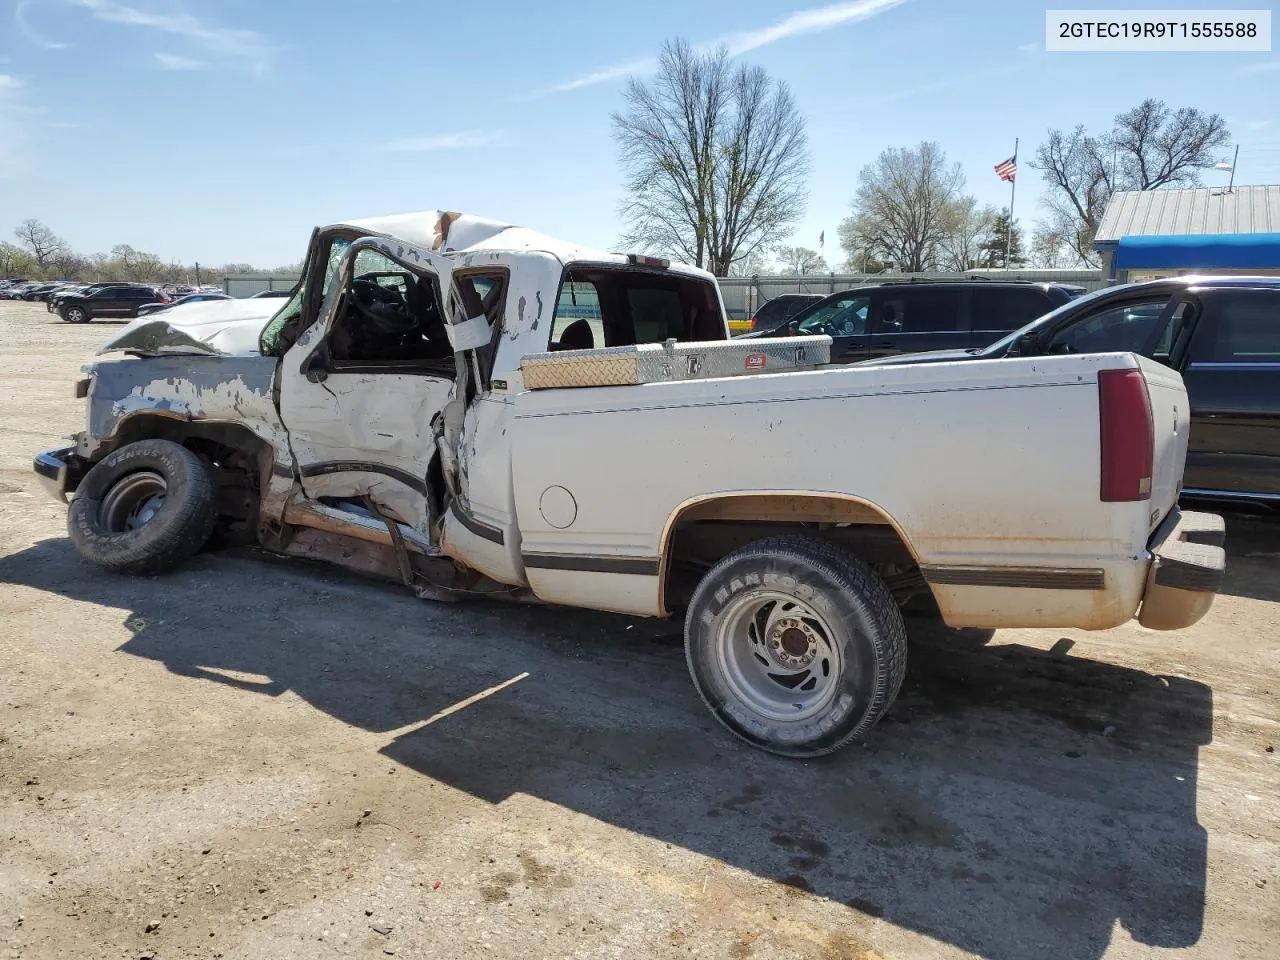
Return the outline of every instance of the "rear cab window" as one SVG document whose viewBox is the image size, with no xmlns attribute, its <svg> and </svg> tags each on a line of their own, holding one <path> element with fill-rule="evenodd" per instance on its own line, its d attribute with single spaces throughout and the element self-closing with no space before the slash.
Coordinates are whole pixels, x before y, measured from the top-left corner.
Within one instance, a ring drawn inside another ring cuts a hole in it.
<svg viewBox="0 0 1280 960">
<path fill-rule="evenodd" d="M 627 268 L 575 263 L 565 270 L 549 334 L 549 348 L 554 351 L 590 349 L 646 343 L 659 343 L 672 338 L 680 341 L 723 340 L 726 334 L 714 285 L 704 279 L 662 269 Z"/>
</svg>

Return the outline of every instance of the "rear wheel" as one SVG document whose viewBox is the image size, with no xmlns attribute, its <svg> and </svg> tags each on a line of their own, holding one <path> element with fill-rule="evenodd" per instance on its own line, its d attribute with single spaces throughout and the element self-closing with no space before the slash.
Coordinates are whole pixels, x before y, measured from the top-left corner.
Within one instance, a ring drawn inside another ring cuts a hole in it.
<svg viewBox="0 0 1280 960">
<path fill-rule="evenodd" d="M 693 681 L 716 718 L 737 736 L 764 750 L 789 757 L 808 757 L 828 753 L 867 733 L 890 706 L 901 684 L 906 664 L 906 634 L 900 612 L 887 586 L 867 565 L 829 542 L 807 537 L 782 537 L 759 541 L 725 557 L 703 578 L 692 598 L 686 621 L 686 653 Z"/>
<path fill-rule="evenodd" d="M 80 556 L 113 571 L 135 574 L 153 574 L 168 571 L 200 550 L 208 539 L 217 518 L 217 491 L 209 465 L 197 455 L 179 444 L 163 440 L 144 440 L 121 447 L 94 466 L 81 483 L 68 513 L 69 535 Z"/>
</svg>

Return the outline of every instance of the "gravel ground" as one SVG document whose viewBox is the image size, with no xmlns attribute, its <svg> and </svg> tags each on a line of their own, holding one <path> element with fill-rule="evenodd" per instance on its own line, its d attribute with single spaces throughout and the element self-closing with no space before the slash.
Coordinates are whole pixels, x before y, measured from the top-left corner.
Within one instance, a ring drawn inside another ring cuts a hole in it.
<svg viewBox="0 0 1280 960">
<path fill-rule="evenodd" d="M 914 623 L 911 668 L 901 698 L 867 744 L 814 764 L 781 761 L 738 745 L 707 716 L 686 676 L 677 624 L 501 604 L 431 605 L 397 589 L 254 551 L 206 555 L 164 579 L 116 578 L 78 561 L 65 538 L 65 508 L 45 496 L 29 471 L 30 456 L 81 425 L 71 382 L 113 325 L 65 326 L 36 305 L 0 303 L 0 952 L 0 958 L 568 957 L 1021 958 L 1151 957 L 1275 957 L 1280 923 L 1280 825 L 1277 820 L 1280 654 L 1280 523 L 1232 518 L 1227 590 L 1201 625 L 1169 636 L 1130 625 L 1104 633 L 1005 631 L 984 649 L 956 644 L 926 623 Z"/>
</svg>

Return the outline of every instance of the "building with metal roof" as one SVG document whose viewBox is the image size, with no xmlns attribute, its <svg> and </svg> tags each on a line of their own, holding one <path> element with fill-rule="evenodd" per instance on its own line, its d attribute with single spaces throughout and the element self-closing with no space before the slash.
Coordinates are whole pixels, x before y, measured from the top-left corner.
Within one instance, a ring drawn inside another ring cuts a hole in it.
<svg viewBox="0 0 1280 960">
<path fill-rule="evenodd" d="M 1102 258 L 1103 276 L 1120 282 L 1192 272 L 1243 272 L 1259 274 L 1280 274 L 1280 184 L 1223 188 L 1162 189 L 1147 191 L 1118 191 L 1111 197 L 1093 241 Z"/>
</svg>

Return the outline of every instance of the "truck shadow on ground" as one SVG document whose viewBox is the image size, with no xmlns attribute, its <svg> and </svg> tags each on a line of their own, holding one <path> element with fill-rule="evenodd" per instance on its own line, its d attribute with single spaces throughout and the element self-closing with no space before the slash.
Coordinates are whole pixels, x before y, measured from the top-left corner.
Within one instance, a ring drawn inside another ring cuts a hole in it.
<svg viewBox="0 0 1280 960">
<path fill-rule="evenodd" d="M 915 643 L 902 696 L 867 744 L 809 764 L 780 760 L 739 745 L 711 720 L 688 681 L 677 625 L 559 609 L 483 603 L 449 606 L 416 601 L 399 590 L 344 577 L 330 569 L 247 554 L 203 558 L 163 581 L 115 578 L 77 561 L 65 540 L 50 540 L 0 560 L 0 580 L 125 610 L 133 635 L 120 650 L 161 662 L 173 673 L 271 696 L 289 690 L 346 724 L 388 734 L 383 753 L 404 766 L 497 805 L 517 793 L 530 795 L 781 883 L 782 899 L 813 894 L 847 905 L 850 932 L 873 916 L 989 958 L 1101 957 L 1118 922 L 1138 942 L 1161 947 L 1186 947 L 1200 938 L 1205 901 L 1206 835 L 1196 816 L 1198 750 L 1212 738 L 1212 693 L 1206 685 L 1070 656 L 1065 642 L 1049 652 L 1018 645 L 966 646 L 928 623 L 912 623 Z M 453 713 L 447 708 L 526 671 L 528 677 Z"/>
</svg>

